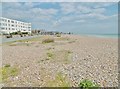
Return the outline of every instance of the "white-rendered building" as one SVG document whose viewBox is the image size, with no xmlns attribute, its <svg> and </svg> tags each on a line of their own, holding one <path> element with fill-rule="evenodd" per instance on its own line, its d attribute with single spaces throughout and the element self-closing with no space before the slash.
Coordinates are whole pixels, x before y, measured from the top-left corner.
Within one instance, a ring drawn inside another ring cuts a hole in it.
<svg viewBox="0 0 120 89">
<path fill-rule="evenodd" d="M 31 33 L 31 23 L 28 23 L 20 21 L 10 19 L 6 18 L 0 17 L 0 33 L 3 33 L 7 34 L 20 31 L 21 32 L 26 32 Z"/>
</svg>

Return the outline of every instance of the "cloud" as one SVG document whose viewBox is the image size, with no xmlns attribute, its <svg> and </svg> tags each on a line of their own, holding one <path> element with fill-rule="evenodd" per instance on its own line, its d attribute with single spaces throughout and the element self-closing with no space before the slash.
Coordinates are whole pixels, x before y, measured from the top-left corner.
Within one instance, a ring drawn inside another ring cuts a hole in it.
<svg viewBox="0 0 120 89">
<path fill-rule="evenodd" d="M 89 18 L 95 19 L 102 20 L 107 18 L 108 17 L 102 14 L 95 13 L 91 13 L 90 14 L 86 14 L 86 15 L 82 17 L 84 18 L 88 18 L 91 19 Z"/>
<path fill-rule="evenodd" d="M 60 3 L 61 8 L 61 12 L 64 14 L 69 14 L 74 12 L 75 11 L 76 11 L 75 7 L 75 3 L 70 3 L 72 2 L 68 3 Z"/>
<path fill-rule="evenodd" d="M 111 6 L 115 4 L 118 4 L 116 3 L 109 2 L 107 3 L 100 3 L 96 5 L 94 5 L 94 8 L 102 8 Z"/>
<path fill-rule="evenodd" d="M 69 2 L 71 3 L 65 2 L 67 3 L 60 3 L 61 11 L 63 14 L 68 14 L 73 13 L 71 14 L 78 13 L 82 13 L 80 14 L 85 13 L 94 13 L 92 12 L 98 13 L 102 13 L 106 11 L 106 7 L 111 7 L 109 6 L 117 5 L 117 3 L 113 3 L 111 2 L 107 3 L 101 2 L 97 3 L 99 2 L 92 2 L 94 3 L 90 2 L 89 3 L 77 2 L 79 3 L 73 2 Z"/>
<path fill-rule="evenodd" d="M 1 2 L 18 2 L 18 0 L 1 0 Z"/>
<path fill-rule="evenodd" d="M 27 1 L 32 2 L 119 2 L 119 0 L 0 0 L 3 2 L 29 2 Z"/>
<path fill-rule="evenodd" d="M 111 14 L 107 13 L 108 9 L 107 8 L 116 3 L 84 3 L 78 2 L 80 3 L 71 2 L 67 3 L 69 2 L 53 3 L 54 2 L 47 4 L 43 2 L 37 3 L 28 2 L 24 2 L 20 3 L 21 2 L 17 2 L 15 3 L 3 3 L 3 15 L 8 18 L 19 20 L 27 22 L 31 22 L 32 23 L 32 27 L 35 28 L 54 29 L 52 28 L 56 29 L 61 28 L 61 29 L 65 27 L 70 29 L 74 29 L 74 26 L 77 30 L 77 28 L 81 28 L 80 25 L 84 23 L 86 24 L 86 26 L 82 26 L 86 28 L 87 25 L 95 23 L 94 24 L 100 23 L 104 25 L 102 22 L 107 23 L 113 22 L 117 20 L 113 20 L 117 17 L 117 13 L 114 13 L 114 12 Z M 46 8 L 42 8 L 43 5 L 46 5 L 47 9 Z M 49 6 L 47 8 L 47 5 L 51 5 Z M 93 26 L 94 28 L 94 25 Z"/>
<path fill-rule="evenodd" d="M 54 15 L 58 12 L 57 11 L 56 9 L 45 9 L 37 8 L 33 8 L 32 11 L 34 13 L 38 13 L 42 15 Z"/>
<path fill-rule="evenodd" d="M 20 7 L 22 7 L 22 4 L 18 2 L 8 2 L 10 3 L 6 2 L 3 2 L 2 4 L 2 8 L 7 10 L 8 9 L 16 9 L 20 8 L 21 9 Z"/>
<path fill-rule="evenodd" d="M 23 3 L 17 2 L 15 3 L 3 3 L 3 8 L 2 15 L 5 17 L 18 20 L 27 22 L 31 22 L 34 29 L 35 28 L 39 28 L 37 27 L 44 28 L 45 28 L 51 25 L 53 23 L 51 22 L 53 19 L 55 14 L 56 15 L 58 11 L 58 10 L 53 8 L 43 9 L 39 7 L 35 7 L 36 5 L 40 5 L 42 3 L 29 3 L 31 2 L 27 3 Z"/>
<path fill-rule="evenodd" d="M 28 7 L 32 7 L 36 4 L 31 2 L 26 2 L 25 1 L 24 6 Z"/>
<path fill-rule="evenodd" d="M 103 13 L 107 10 L 104 8 L 96 8 L 98 9 L 93 9 L 91 13 Z"/>
<path fill-rule="evenodd" d="M 49 9 L 35 8 L 33 7 L 38 3 L 20 3 L 16 2 L 18 3 L 3 3 L 3 14 L 5 17 L 9 17 L 14 19 L 18 19 L 23 18 L 23 19 L 27 18 L 25 19 L 30 18 L 31 19 L 36 18 L 39 19 L 37 18 L 42 19 L 49 19 L 53 16 L 51 15 L 55 15 L 57 12 L 57 10 L 55 9 L 49 8 Z"/>
<path fill-rule="evenodd" d="M 110 19 L 110 18 L 112 15 L 111 16 L 107 14 L 106 15 L 107 9 L 106 7 L 108 7 L 112 5 L 118 5 L 115 3 L 94 3 L 96 2 L 92 3 L 77 3 L 71 2 L 69 3 L 60 3 L 61 8 L 61 12 L 63 15 L 60 19 L 61 22 L 64 23 L 69 23 L 75 21 L 79 21 L 77 22 L 81 21 L 82 23 L 82 20 L 89 22 L 94 22 L 94 21 L 96 22 L 97 21 Z"/>
<path fill-rule="evenodd" d="M 92 9 L 86 6 L 78 5 L 76 8 L 76 13 L 82 13 L 80 14 L 85 13 L 89 13 L 93 10 Z"/>
<path fill-rule="evenodd" d="M 85 22 L 85 20 L 77 20 L 74 22 L 81 23 Z"/>
</svg>

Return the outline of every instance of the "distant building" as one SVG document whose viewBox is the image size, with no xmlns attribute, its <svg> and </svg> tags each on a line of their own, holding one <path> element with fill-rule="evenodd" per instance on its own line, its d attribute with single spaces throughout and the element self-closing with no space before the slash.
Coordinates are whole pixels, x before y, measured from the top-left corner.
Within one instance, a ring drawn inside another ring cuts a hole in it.
<svg viewBox="0 0 120 89">
<path fill-rule="evenodd" d="M 7 34 L 20 31 L 21 32 L 26 32 L 31 33 L 31 23 L 28 23 L 20 21 L 10 19 L 2 17 L 0 17 L 0 33 Z"/>
</svg>

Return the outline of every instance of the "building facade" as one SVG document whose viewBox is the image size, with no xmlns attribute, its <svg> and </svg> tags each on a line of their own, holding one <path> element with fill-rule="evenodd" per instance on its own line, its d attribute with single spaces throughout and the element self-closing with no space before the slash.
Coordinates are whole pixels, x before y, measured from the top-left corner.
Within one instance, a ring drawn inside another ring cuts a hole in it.
<svg viewBox="0 0 120 89">
<path fill-rule="evenodd" d="M 10 19 L 2 17 L 0 17 L 0 32 L 4 34 L 9 34 L 15 32 L 19 32 L 17 31 L 24 32 L 31 33 L 31 23 L 28 23 L 20 21 Z"/>
</svg>

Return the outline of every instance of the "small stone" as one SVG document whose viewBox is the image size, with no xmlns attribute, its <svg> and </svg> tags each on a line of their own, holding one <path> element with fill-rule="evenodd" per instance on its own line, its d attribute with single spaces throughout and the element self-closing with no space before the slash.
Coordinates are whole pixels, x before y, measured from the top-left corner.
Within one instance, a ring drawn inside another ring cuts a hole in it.
<svg viewBox="0 0 120 89">
<path fill-rule="evenodd" d="M 73 69 L 76 67 L 72 66 L 72 70 Z"/>
<path fill-rule="evenodd" d="M 39 76 L 37 79 L 40 80 Z"/>
<path fill-rule="evenodd" d="M 18 76 L 15 78 L 18 79 Z"/>
</svg>

